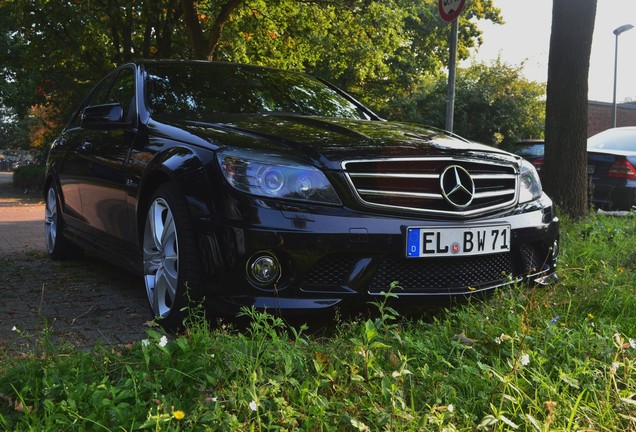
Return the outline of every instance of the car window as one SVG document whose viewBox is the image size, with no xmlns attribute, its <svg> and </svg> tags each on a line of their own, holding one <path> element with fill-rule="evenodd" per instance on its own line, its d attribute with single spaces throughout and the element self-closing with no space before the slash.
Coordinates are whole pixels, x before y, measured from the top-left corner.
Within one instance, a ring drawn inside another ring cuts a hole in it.
<svg viewBox="0 0 636 432">
<path fill-rule="evenodd" d="M 121 105 L 123 109 L 123 119 L 127 119 L 131 120 L 132 111 L 134 99 L 134 70 L 131 68 L 125 68 L 116 73 L 99 83 L 90 96 L 86 106 L 92 106 L 117 103 Z"/>
<path fill-rule="evenodd" d="M 130 116 L 134 110 L 134 107 L 132 106 L 134 94 L 134 70 L 131 68 L 125 68 L 119 72 L 107 97 L 107 101 L 104 103 L 118 103 L 124 108 L 123 118 L 131 120 Z"/>
<path fill-rule="evenodd" d="M 588 139 L 588 149 L 602 149 L 628 151 L 636 151 L 636 130 L 609 129 L 598 134 Z"/>
<path fill-rule="evenodd" d="M 100 82 L 97 85 L 92 91 L 85 103 L 80 109 L 73 117 L 70 122 L 68 128 L 75 128 L 80 126 L 81 114 L 85 106 L 89 106 L 100 105 L 106 103 L 108 93 L 112 86 L 116 74 L 110 74 L 104 79 Z"/>
<path fill-rule="evenodd" d="M 101 105 L 107 103 L 107 99 L 109 91 L 112 87 L 115 76 L 115 74 L 112 74 L 98 84 L 91 94 L 86 105 L 86 106 L 90 106 Z"/>
<path fill-rule="evenodd" d="M 277 112 L 361 119 L 365 117 L 363 110 L 333 88 L 313 77 L 298 73 L 274 70 L 214 64 L 188 65 L 177 64 L 147 65 L 146 72 L 146 101 L 154 115 L 169 114 L 178 114 L 192 116 L 221 113 L 266 113 Z"/>
<path fill-rule="evenodd" d="M 544 144 L 534 144 L 530 145 L 522 146 L 515 151 L 518 155 L 523 156 L 543 156 L 544 152 Z"/>
</svg>

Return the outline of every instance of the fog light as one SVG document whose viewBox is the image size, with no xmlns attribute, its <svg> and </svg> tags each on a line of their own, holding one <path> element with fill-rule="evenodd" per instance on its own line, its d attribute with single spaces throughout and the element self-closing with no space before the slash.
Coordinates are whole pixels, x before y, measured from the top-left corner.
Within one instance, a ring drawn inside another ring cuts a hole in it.
<svg viewBox="0 0 636 432">
<path fill-rule="evenodd" d="M 268 253 L 261 253 L 252 257 L 248 262 L 248 269 L 247 273 L 250 281 L 259 287 L 265 288 L 271 286 L 280 278 L 281 272 L 281 267 L 277 259 L 272 255 Z"/>
<path fill-rule="evenodd" d="M 559 244 L 558 240 L 555 240 L 552 249 L 552 258 L 556 260 L 559 254 Z"/>
</svg>

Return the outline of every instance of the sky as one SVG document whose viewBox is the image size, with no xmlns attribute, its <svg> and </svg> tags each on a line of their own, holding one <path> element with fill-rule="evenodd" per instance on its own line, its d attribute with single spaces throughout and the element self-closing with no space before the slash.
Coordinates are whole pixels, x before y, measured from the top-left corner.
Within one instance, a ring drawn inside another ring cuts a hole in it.
<svg viewBox="0 0 636 432">
<path fill-rule="evenodd" d="M 479 26 L 483 32 L 483 44 L 472 58 L 480 61 L 489 61 L 500 56 L 503 61 L 510 65 L 524 65 L 524 76 L 533 81 L 546 82 L 552 13 L 552 0 L 494 0 L 495 7 L 500 8 L 505 24 L 495 25 L 488 21 L 480 21 Z M 613 97 L 615 37 L 612 30 L 624 24 L 633 24 L 635 28 L 621 34 L 618 39 L 618 58 L 617 101 L 636 100 L 636 0 L 598 0 L 590 63 L 588 99 L 597 101 L 612 102 Z"/>
</svg>

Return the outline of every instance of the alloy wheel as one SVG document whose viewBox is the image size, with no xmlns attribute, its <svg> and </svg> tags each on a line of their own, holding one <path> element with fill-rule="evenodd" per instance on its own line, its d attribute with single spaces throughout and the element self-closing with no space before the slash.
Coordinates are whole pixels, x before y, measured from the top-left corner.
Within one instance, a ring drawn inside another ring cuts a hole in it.
<svg viewBox="0 0 636 432">
<path fill-rule="evenodd" d="M 57 217 L 58 219 L 57 195 L 54 187 L 52 185 L 48 190 L 48 191 L 45 203 L 45 242 L 49 253 L 52 253 L 56 246 L 57 234 Z"/>
<path fill-rule="evenodd" d="M 157 317 L 163 317 L 170 313 L 175 302 L 178 287 L 179 255 L 177 229 L 173 214 L 166 200 L 158 196 L 152 203 L 148 211 L 144 232 L 143 245 L 143 270 L 148 299 L 153 312 Z"/>
</svg>

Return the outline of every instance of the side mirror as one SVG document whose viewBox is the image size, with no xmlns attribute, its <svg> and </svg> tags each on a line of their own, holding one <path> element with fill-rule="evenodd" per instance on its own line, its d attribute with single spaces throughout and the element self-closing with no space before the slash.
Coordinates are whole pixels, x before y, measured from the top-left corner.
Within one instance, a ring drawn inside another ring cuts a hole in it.
<svg viewBox="0 0 636 432">
<path fill-rule="evenodd" d="M 128 126 L 128 122 L 123 121 L 123 116 L 124 112 L 123 108 L 120 104 L 114 103 L 112 104 L 108 104 L 91 106 L 85 107 L 82 113 L 80 125 L 82 128 L 93 129 L 109 129 L 124 128 Z"/>
</svg>

